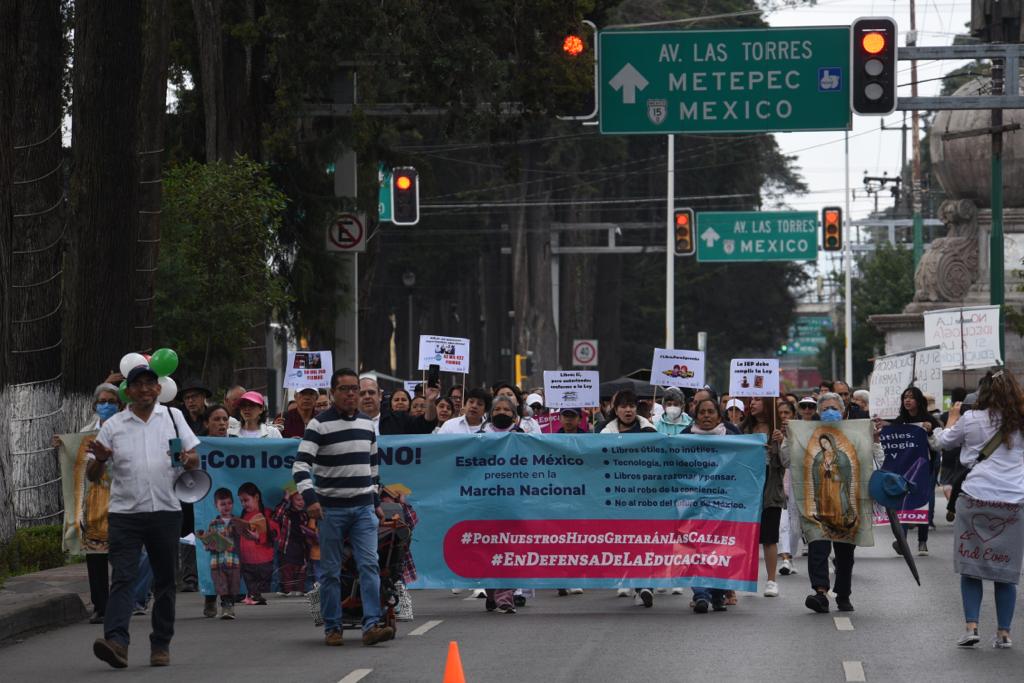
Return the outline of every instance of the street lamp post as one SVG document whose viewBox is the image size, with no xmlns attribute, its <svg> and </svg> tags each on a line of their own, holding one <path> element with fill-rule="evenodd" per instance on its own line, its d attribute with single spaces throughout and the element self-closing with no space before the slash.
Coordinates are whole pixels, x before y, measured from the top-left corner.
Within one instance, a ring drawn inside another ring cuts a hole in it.
<svg viewBox="0 0 1024 683">
<path fill-rule="evenodd" d="M 413 331 L 413 290 L 416 280 L 416 274 L 412 271 L 406 271 L 402 276 L 402 283 L 407 288 L 408 310 L 408 320 L 407 337 L 408 355 L 409 363 L 407 377 L 412 378 L 415 373 Z"/>
</svg>

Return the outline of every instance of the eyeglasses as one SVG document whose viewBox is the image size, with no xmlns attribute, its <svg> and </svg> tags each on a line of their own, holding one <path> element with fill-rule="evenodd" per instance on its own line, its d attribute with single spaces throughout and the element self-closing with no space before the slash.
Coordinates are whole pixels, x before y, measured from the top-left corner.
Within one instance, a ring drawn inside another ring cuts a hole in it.
<svg viewBox="0 0 1024 683">
<path fill-rule="evenodd" d="M 355 393 L 359 391 L 358 385 L 338 385 L 334 390 L 343 393 Z"/>
</svg>

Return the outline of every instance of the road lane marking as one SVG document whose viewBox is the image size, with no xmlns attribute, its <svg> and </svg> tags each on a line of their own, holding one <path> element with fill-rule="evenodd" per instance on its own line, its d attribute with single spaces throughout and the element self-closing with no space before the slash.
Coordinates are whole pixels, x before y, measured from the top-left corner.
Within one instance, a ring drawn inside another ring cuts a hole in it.
<svg viewBox="0 0 1024 683">
<path fill-rule="evenodd" d="M 861 661 L 844 661 L 843 665 L 846 681 L 849 683 L 864 683 L 866 680 L 864 670 Z"/>
<path fill-rule="evenodd" d="M 414 630 L 407 635 L 414 636 L 421 636 L 428 632 L 428 631 L 442 623 L 443 620 L 432 620 L 423 624 Z"/>
<path fill-rule="evenodd" d="M 834 622 L 837 630 L 842 631 L 853 631 L 854 627 L 849 617 L 834 617 Z"/>
<path fill-rule="evenodd" d="M 355 669 L 343 678 L 338 681 L 338 683 L 356 683 L 372 673 L 373 669 Z"/>
</svg>

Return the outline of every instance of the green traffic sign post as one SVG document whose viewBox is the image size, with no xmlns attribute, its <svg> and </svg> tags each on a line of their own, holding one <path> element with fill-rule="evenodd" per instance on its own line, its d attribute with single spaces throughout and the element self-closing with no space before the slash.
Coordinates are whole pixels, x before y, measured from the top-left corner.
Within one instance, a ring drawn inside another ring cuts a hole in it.
<svg viewBox="0 0 1024 683">
<path fill-rule="evenodd" d="M 850 29 L 846 27 L 744 29 L 707 31 L 602 31 L 599 35 L 599 100 L 600 132 L 608 134 L 648 134 L 848 130 L 851 125 L 849 84 Z"/>
<path fill-rule="evenodd" d="M 378 201 L 378 222 L 390 222 L 392 219 L 393 208 L 392 206 L 393 202 L 391 185 L 393 176 L 392 170 L 380 162 L 378 165 L 378 180 L 379 184 Z"/>
<path fill-rule="evenodd" d="M 784 211 L 780 212 L 698 212 L 696 218 L 697 258 L 699 262 L 774 261 L 816 260 L 818 252 L 818 217 L 815 211 Z"/>
</svg>

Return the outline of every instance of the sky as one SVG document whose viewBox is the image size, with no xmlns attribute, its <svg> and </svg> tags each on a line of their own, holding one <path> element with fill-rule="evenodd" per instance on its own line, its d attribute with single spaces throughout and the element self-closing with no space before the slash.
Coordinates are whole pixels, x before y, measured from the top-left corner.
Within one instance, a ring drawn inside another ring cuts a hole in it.
<svg viewBox="0 0 1024 683">
<path fill-rule="evenodd" d="M 782 133 L 775 136 L 783 153 L 797 156 L 796 163 L 810 191 L 806 196 L 786 196 L 785 203 L 796 210 L 816 210 L 829 205 L 844 206 L 843 133 L 830 132 Z M 900 171 L 901 141 L 899 132 L 880 130 L 880 121 L 887 127 L 901 127 L 903 114 L 898 111 L 886 117 L 854 115 L 850 139 L 850 186 L 856 193 L 851 199 L 848 221 L 866 218 L 874 206 L 874 199 L 864 193 L 863 176 L 898 175 Z M 900 35 L 899 46 L 905 46 L 910 20 L 908 0 L 819 0 L 816 5 L 776 11 L 766 17 L 771 27 L 849 25 L 860 16 L 886 16 L 895 18 Z M 917 0 L 918 46 L 950 46 L 956 34 L 966 32 L 965 24 L 970 20 L 970 0 Z M 936 79 L 966 62 L 962 61 L 918 61 L 919 96 L 939 95 L 941 81 Z M 909 84 L 911 80 L 909 62 L 899 62 L 898 84 Z M 879 207 L 892 203 L 887 192 L 879 197 Z M 898 88 L 898 97 L 910 96 L 910 86 Z M 908 132 L 908 161 L 912 158 L 910 136 Z M 907 112 L 907 126 L 911 122 Z"/>
</svg>

